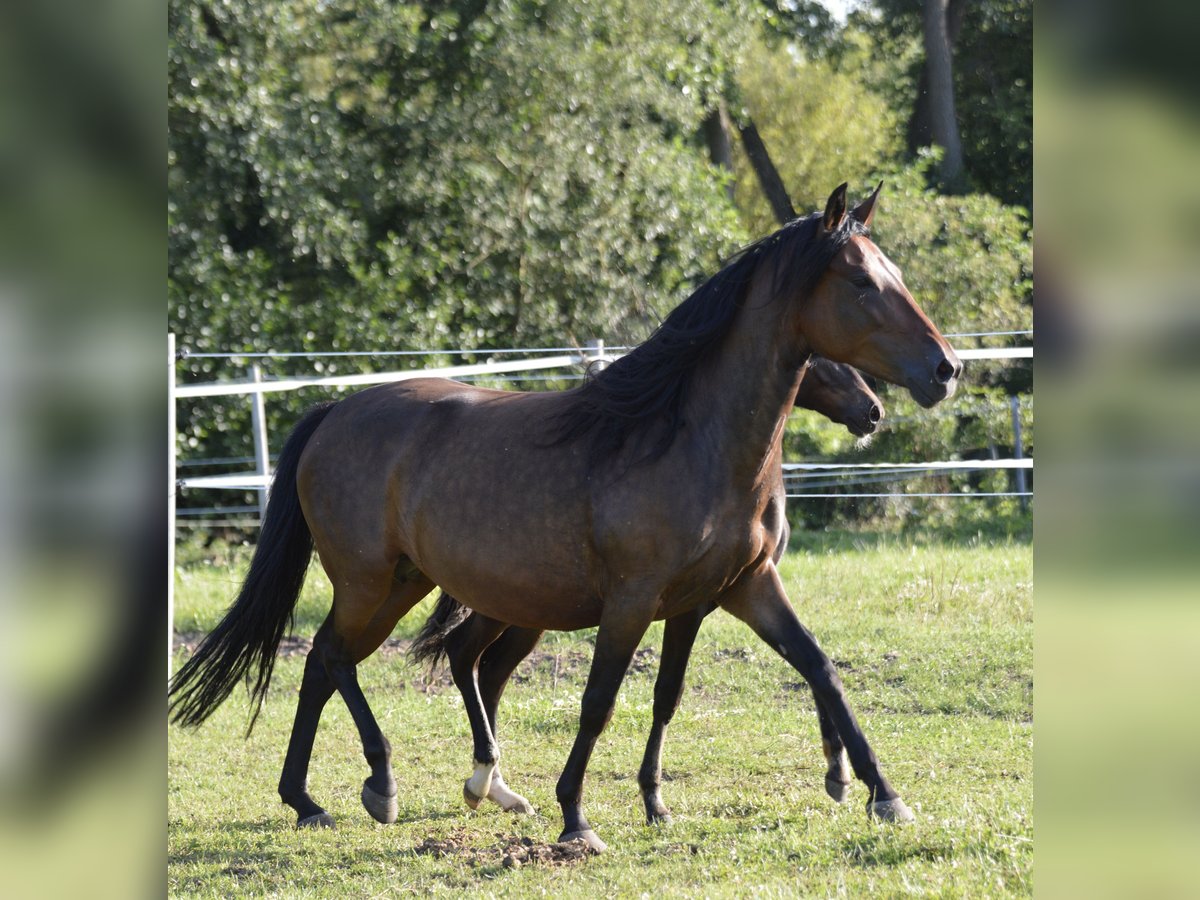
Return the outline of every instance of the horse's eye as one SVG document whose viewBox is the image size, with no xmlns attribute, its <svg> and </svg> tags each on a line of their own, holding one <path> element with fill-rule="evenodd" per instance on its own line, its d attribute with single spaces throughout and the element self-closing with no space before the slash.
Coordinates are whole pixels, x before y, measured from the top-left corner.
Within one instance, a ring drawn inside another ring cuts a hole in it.
<svg viewBox="0 0 1200 900">
<path fill-rule="evenodd" d="M 874 283 L 870 276 L 864 273 L 860 273 L 852 276 L 849 279 L 850 283 L 857 287 L 864 288 L 870 288 L 874 287 Z"/>
</svg>

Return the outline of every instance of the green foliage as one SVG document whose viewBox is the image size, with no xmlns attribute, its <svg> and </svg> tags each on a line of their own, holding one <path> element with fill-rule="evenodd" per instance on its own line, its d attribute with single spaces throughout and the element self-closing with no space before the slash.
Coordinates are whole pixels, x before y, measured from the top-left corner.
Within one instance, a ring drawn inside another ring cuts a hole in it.
<svg viewBox="0 0 1200 900">
<path fill-rule="evenodd" d="M 994 195 L 1007 204 L 1032 209 L 1033 179 L 1032 149 L 1033 133 L 1032 69 L 1033 0 L 957 0 L 962 6 L 962 26 L 953 48 L 956 112 L 960 128 L 966 170 L 976 190 Z M 906 117 L 913 113 L 920 70 L 923 65 L 921 0 L 872 0 L 849 17 L 841 45 L 855 48 L 843 62 L 853 67 L 866 55 L 873 61 L 867 68 L 868 81 L 895 101 Z M 893 70 L 890 79 L 871 77 L 883 68 Z"/>
<path fill-rule="evenodd" d="M 962 32 L 955 49 L 956 96 L 961 98 L 958 114 L 962 130 L 964 153 L 968 168 L 979 187 L 1008 203 L 1033 209 L 1033 124 L 1032 63 L 1033 0 L 993 0 L 968 5 Z"/>
<path fill-rule="evenodd" d="M 822 207 L 831 189 L 842 181 L 863 182 L 885 161 L 897 157 L 903 146 L 898 117 L 882 99 L 864 87 L 856 76 L 835 71 L 829 63 L 800 57 L 785 45 L 772 49 L 758 42 L 749 47 L 738 70 L 737 81 L 746 114 L 754 121 L 793 200 L 793 204 L 800 214 Z M 778 227 L 740 143 L 735 158 L 736 202 L 752 235 L 766 234 Z"/>
<path fill-rule="evenodd" d="M 224 43 L 203 25 L 210 14 L 197 7 L 172 8 L 171 321 L 194 349 L 235 349 L 286 341 L 293 348 L 345 349 L 379 342 L 379 321 L 404 322 L 388 339 L 397 346 L 509 346 L 555 334 L 559 341 L 636 334 L 663 314 L 688 280 L 711 267 L 742 235 L 721 197 L 719 180 L 691 142 L 704 105 L 728 65 L 711 30 L 724 27 L 703 2 L 663 8 L 633 3 L 619 16 L 609 5 L 548 2 L 497 6 L 456 14 L 386 4 L 350 18 L 340 4 L 280 4 L 267 16 L 253 3 L 234 4 L 220 34 L 236 34 Z M 201 311 L 198 329 L 187 320 Z"/>
<path fill-rule="evenodd" d="M 1021 211 L 983 193 L 948 197 L 927 189 L 928 169 L 935 157 L 924 154 L 915 164 L 879 173 L 885 186 L 873 227 L 873 239 L 899 265 L 911 294 L 943 332 L 950 333 L 1015 330 L 1032 327 L 1032 314 L 1025 302 L 1032 288 L 1032 250 Z M 972 373 L 979 372 L 979 365 L 972 365 Z"/>
<path fill-rule="evenodd" d="M 817 0 L 761 0 L 764 31 L 764 37 L 773 46 L 781 41 L 788 42 L 798 41 L 810 54 L 821 56 L 839 49 L 842 30 L 827 6 Z"/>
</svg>

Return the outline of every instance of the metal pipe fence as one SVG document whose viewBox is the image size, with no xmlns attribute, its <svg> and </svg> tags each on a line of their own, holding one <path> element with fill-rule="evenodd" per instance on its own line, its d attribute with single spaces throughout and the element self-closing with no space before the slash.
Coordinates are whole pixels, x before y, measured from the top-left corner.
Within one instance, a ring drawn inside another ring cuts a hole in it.
<svg viewBox="0 0 1200 900">
<path fill-rule="evenodd" d="M 174 558 L 177 526 L 195 528 L 217 523 L 234 526 L 258 524 L 254 519 L 228 518 L 256 511 L 260 522 L 271 483 L 271 457 L 264 395 L 315 387 L 338 388 L 360 387 L 426 376 L 471 379 L 501 376 L 521 380 L 574 380 L 584 377 L 577 369 L 595 362 L 606 363 L 630 347 L 605 347 L 603 341 L 593 341 L 585 348 L 517 348 L 484 350 L 288 352 L 177 353 L 175 335 L 168 334 L 168 673 L 170 677 L 173 622 Z M 1026 489 L 1025 475 L 1032 469 L 1032 460 L 1024 455 L 1018 397 L 1011 402 L 1015 452 L 1012 459 L 882 463 L 785 463 L 787 497 L 797 499 L 954 498 L 1019 497 L 1023 505 L 1033 493 Z M 176 379 L 177 364 L 184 359 L 214 358 L 247 360 L 340 357 L 445 357 L 451 355 L 488 357 L 484 363 L 332 376 L 266 378 L 258 361 L 251 365 L 248 379 L 179 385 Z M 251 397 L 254 457 L 176 461 L 178 399 L 239 395 Z M 891 483 L 936 472 L 1010 470 L 1017 472 L 1016 491 L 944 492 L 847 492 L 844 488 Z M 208 507 L 181 511 L 177 522 L 177 492 L 184 489 L 257 490 L 260 499 L 257 506 Z M 956 351 L 962 360 L 1033 359 L 1032 346 Z M 254 461 L 255 471 L 179 477 L 178 468 L 236 464 Z M 1032 335 L 1027 331 L 959 334 L 947 337 L 974 337 Z M 493 357 L 519 355 L 528 358 L 497 360 Z"/>
<path fill-rule="evenodd" d="M 173 506 L 177 489 L 258 490 L 260 519 L 265 506 L 272 476 L 264 395 L 317 386 L 331 388 L 360 387 L 422 377 L 443 377 L 471 380 L 482 377 L 505 377 L 518 380 L 575 380 L 583 377 L 577 369 L 597 361 L 609 362 L 628 347 L 606 347 L 602 340 L 591 341 L 586 347 L 471 349 L 389 351 L 271 352 L 175 353 L 175 335 L 168 336 L 172 364 L 169 441 L 171 445 L 170 480 Z M 173 367 L 177 360 L 207 358 L 259 360 L 263 359 L 337 357 L 505 356 L 522 353 L 530 358 L 415 369 L 307 377 L 266 378 L 258 361 L 251 364 L 248 379 L 177 385 Z M 174 413 L 177 399 L 243 395 L 251 397 L 254 457 L 176 461 L 174 457 L 175 435 Z M 936 461 L 925 463 L 788 463 L 784 467 L 790 486 L 798 485 L 796 471 L 807 470 L 843 474 L 860 469 L 875 469 L 870 480 L 840 481 L 841 485 L 880 483 L 879 476 L 954 470 L 1014 469 L 1018 472 L 1016 492 L 942 494 L 938 496 L 1029 496 L 1023 478 L 1033 461 L 1023 457 L 1018 398 L 1012 397 L 1015 458 L 1010 460 Z M 963 360 L 1032 359 L 1032 346 L 1021 347 L 964 349 L 956 351 Z M 178 477 L 177 468 L 236 463 L 254 461 L 255 471 Z M 1032 335 L 1030 330 L 959 333 L 949 337 L 976 337 Z M 918 496 L 911 494 L 835 494 L 831 496 Z M 812 488 L 832 486 L 834 480 L 827 478 L 807 485 Z M 825 494 L 789 493 L 789 497 L 821 497 Z"/>
</svg>

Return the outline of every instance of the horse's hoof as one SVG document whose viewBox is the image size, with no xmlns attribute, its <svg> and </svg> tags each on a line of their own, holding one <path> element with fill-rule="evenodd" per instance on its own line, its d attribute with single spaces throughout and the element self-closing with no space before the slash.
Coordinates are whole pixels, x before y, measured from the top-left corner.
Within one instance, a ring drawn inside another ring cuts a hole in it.
<svg viewBox="0 0 1200 900">
<path fill-rule="evenodd" d="M 535 811 L 529 801 L 519 795 L 514 795 L 513 799 L 499 804 L 505 812 L 521 815 L 534 815 Z"/>
<path fill-rule="evenodd" d="M 534 815 L 534 809 L 527 799 L 508 788 L 498 770 L 494 776 L 487 794 L 487 799 L 500 806 L 503 811 L 520 815 Z"/>
<path fill-rule="evenodd" d="M 670 812 L 661 801 L 656 796 L 645 802 L 647 822 L 647 826 L 666 825 L 671 824 L 672 819 Z"/>
<path fill-rule="evenodd" d="M 559 837 L 559 843 L 566 843 L 575 840 L 583 840 L 587 845 L 590 852 L 597 854 L 604 852 L 608 847 L 591 828 L 583 830 L 575 831 L 569 833 L 565 832 Z"/>
<path fill-rule="evenodd" d="M 335 824 L 332 816 L 326 812 L 321 813 L 303 818 L 298 820 L 296 827 L 300 829 L 334 828 Z"/>
<path fill-rule="evenodd" d="M 398 819 L 398 799 L 396 795 L 386 796 L 377 793 L 364 783 L 361 795 L 362 804 L 371 816 L 377 821 L 383 824 L 392 824 Z"/>
<path fill-rule="evenodd" d="M 868 814 L 873 817 L 883 822 L 898 824 L 912 823 L 916 819 L 910 808 L 899 798 L 891 800 L 868 803 Z"/>
<path fill-rule="evenodd" d="M 470 789 L 468 780 L 463 787 L 463 796 L 464 800 L 471 810 L 477 810 L 484 798 L 476 796 Z"/>
<path fill-rule="evenodd" d="M 841 781 L 829 775 L 825 776 L 825 789 L 828 795 L 838 803 L 843 803 L 847 800 L 849 793 L 850 783 Z"/>
</svg>

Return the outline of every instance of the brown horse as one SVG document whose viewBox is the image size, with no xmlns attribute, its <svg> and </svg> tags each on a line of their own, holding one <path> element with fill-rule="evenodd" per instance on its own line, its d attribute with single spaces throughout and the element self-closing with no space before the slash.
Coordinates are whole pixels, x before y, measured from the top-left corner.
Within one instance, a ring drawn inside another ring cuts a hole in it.
<svg viewBox="0 0 1200 900">
<path fill-rule="evenodd" d="M 314 545 L 334 589 L 333 603 L 307 661 L 278 792 L 305 826 L 333 821 L 307 792 L 307 769 L 321 710 L 336 689 L 356 723 L 370 770 L 361 797 L 379 821 L 395 821 L 398 808 L 389 747 L 357 682 L 356 665 L 380 646 L 397 621 L 436 585 L 497 625 L 492 640 L 507 626 L 568 631 L 598 625 L 593 662 L 582 698 L 579 731 L 555 791 L 565 819 L 561 840 L 580 838 L 601 849 L 581 807 L 584 773 L 638 642 L 654 619 L 672 619 L 711 601 L 744 621 L 809 681 L 845 745 L 854 773 L 868 787 L 868 814 L 894 822 L 912 815 L 886 778 L 846 700 L 836 670 L 789 605 L 773 561 L 785 523 L 778 503 L 782 432 L 809 358 L 814 352 L 905 388 L 926 408 L 953 394 L 961 369 L 957 356 L 905 289 L 899 272 L 868 237 L 878 191 L 848 213 L 845 183 L 831 194 L 824 213 L 800 218 L 743 251 L 671 313 L 650 339 L 575 390 L 545 393 L 502 392 L 431 378 L 375 387 L 312 411 L 298 424 L 281 452 L 274 493 L 245 583 L 231 609 L 171 683 L 173 717 L 184 725 L 201 723 L 242 678 L 255 672 L 252 697 L 260 710 L 278 647 L 301 587 Z M 488 730 L 480 705 L 468 705 L 473 730 Z M 480 768 L 494 769 L 495 742 Z"/>
<path fill-rule="evenodd" d="M 544 632 L 538 629 L 509 627 L 477 656 L 469 658 L 467 649 L 480 646 L 479 636 L 494 633 L 490 622 L 444 593 L 408 653 L 414 661 L 436 667 L 444 655 L 448 658 L 450 670 L 467 706 L 479 699 L 490 731 L 473 733 L 474 759 L 485 759 L 496 741 L 498 703 L 516 666 L 533 650 Z M 661 799 L 661 755 L 666 729 L 679 704 L 690 651 L 701 622 L 718 606 L 711 600 L 667 622 L 662 658 L 654 693 L 653 722 L 638 780 L 650 825 L 671 818 Z M 795 406 L 816 411 L 847 428 L 857 438 L 873 434 L 884 414 L 881 401 L 853 367 L 813 357 L 795 398 Z M 486 798 L 510 812 L 533 814 L 531 803 L 506 785 L 496 759 L 490 771 L 490 783 L 483 782 L 490 770 L 478 768 L 464 785 L 464 800 L 473 810 Z M 846 799 L 850 780 L 849 764 L 839 736 L 819 698 L 815 697 L 823 748 L 828 766 L 825 781 L 827 792 L 840 803 Z M 786 548 L 788 538 L 786 522 L 773 558 L 777 564 Z M 782 477 L 775 502 L 783 509 Z"/>
</svg>

